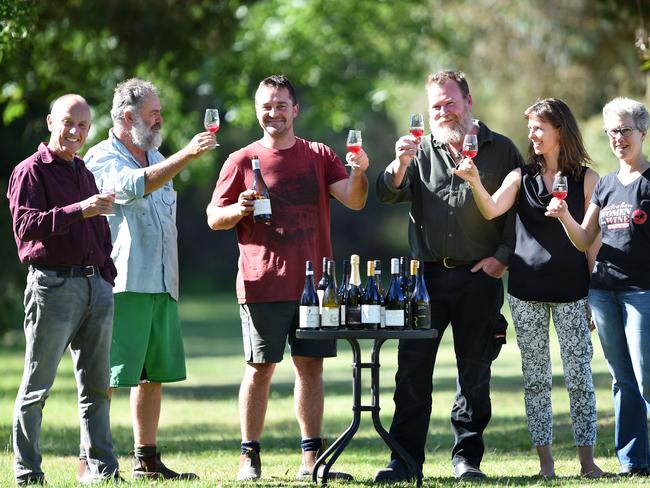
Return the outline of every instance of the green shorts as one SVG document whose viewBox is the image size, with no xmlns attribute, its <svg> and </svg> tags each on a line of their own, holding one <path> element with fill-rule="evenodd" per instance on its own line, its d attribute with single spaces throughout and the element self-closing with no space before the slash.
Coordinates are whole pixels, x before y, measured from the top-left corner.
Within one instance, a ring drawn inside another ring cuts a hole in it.
<svg viewBox="0 0 650 488">
<path fill-rule="evenodd" d="M 115 303 L 114 322 L 110 358 L 111 372 L 110 387 L 133 387 L 145 381 L 158 382 L 172 382 L 184 380 L 186 375 L 184 350 L 177 305 L 176 301 L 167 293 L 144 293 L 123 292 L 114 294 Z"/>
<path fill-rule="evenodd" d="M 240 312 L 245 360 L 249 363 L 279 363 L 283 358 L 284 350 L 288 340 L 291 356 L 299 356 L 323 358 L 336 356 L 337 352 L 336 340 L 314 340 L 296 339 L 295 332 L 298 326 L 298 301 L 289 301 L 288 302 L 250 303 L 240 305 Z"/>
</svg>

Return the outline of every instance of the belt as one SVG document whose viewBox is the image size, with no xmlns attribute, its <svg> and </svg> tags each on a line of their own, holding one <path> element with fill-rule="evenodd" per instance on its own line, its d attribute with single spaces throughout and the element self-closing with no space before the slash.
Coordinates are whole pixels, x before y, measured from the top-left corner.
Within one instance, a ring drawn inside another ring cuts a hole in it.
<svg viewBox="0 0 650 488">
<path fill-rule="evenodd" d="M 468 266 L 473 266 L 477 261 L 458 260 L 446 257 L 439 261 L 431 262 L 430 263 L 435 266 L 439 266 L 450 269 L 452 268 Z"/>
<path fill-rule="evenodd" d="M 100 274 L 98 266 L 80 266 L 76 265 L 66 266 L 49 266 L 37 264 L 32 264 L 31 267 L 37 270 L 46 271 L 55 273 L 57 277 L 91 277 Z"/>
</svg>

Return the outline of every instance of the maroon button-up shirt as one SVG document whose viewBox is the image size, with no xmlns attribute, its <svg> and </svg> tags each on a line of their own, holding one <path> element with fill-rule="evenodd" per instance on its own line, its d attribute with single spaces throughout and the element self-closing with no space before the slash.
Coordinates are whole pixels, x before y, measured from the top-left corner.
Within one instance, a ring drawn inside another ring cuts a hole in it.
<svg viewBox="0 0 650 488">
<path fill-rule="evenodd" d="M 45 144 L 41 142 L 37 152 L 16 166 L 11 174 L 7 193 L 12 219 L 12 224 L 20 261 L 24 263 L 51 266 L 82 265 L 98 265 L 105 280 L 112 284 L 117 273 L 111 257 L 112 248 L 110 230 L 105 217 L 100 216 L 84 219 L 79 202 L 98 193 L 93 174 L 86 168 L 82 159 L 75 157 L 74 165 L 57 157 Z"/>
</svg>

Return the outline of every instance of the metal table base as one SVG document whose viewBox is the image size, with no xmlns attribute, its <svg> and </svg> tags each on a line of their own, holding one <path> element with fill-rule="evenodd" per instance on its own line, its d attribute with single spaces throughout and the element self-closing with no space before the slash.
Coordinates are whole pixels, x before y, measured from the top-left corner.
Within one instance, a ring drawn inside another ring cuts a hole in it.
<svg viewBox="0 0 650 488">
<path fill-rule="evenodd" d="M 380 420 L 379 385 L 379 358 L 381 347 L 387 339 L 434 339 L 437 335 L 437 331 L 431 329 L 425 330 L 375 330 L 323 330 L 297 329 L 296 338 L 317 340 L 332 339 L 346 339 L 351 346 L 353 357 L 352 367 L 353 371 L 353 419 L 349 426 L 322 454 L 315 462 L 312 481 L 317 484 L 319 467 L 323 464 L 322 485 L 327 485 L 328 477 L 331 467 L 353 438 L 360 424 L 361 412 L 371 412 L 374 428 L 389 448 L 401 459 L 408 470 L 411 479 L 416 479 L 418 487 L 422 485 L 422 471 L 410 455 L 391 436 L 383 427 Z M 365 405 L 361 404 L 361 382 L 363 369 L 371 369 L 371 405 Z M 369 363 L 362 362 L 359 339 L 369 339 L 374 341 L 371 353 L 371 359 Z"/>
</svg>

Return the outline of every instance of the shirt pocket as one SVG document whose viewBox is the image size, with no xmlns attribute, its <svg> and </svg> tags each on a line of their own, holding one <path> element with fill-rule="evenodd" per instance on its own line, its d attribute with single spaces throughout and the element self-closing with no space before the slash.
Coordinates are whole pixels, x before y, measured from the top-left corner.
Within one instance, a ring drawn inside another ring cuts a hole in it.
<svg viewBox="0 0 650 488">
<path fill-rule="evenodd" d="M 174 221 L 176 217 L 176 213 L 177 193 L 171 186 L 165 185 L 161 190 L 161 200 L 163 203 L 166 214 L 170 216 Z"/>
</svg>

